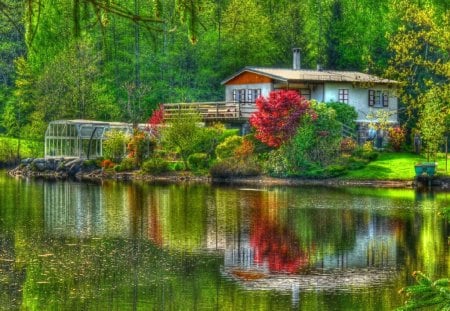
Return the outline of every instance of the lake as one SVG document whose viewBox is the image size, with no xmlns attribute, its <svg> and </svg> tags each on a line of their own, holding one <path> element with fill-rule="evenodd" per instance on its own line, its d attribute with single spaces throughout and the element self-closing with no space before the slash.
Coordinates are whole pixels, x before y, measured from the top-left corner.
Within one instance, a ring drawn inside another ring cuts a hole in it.
<svg viewBox="0 0 450 311">
<path fill-rule="evenodd" d="M 13 179 L 0 170 L 0 310 L 392 310 L 404 303 L 398 289 L 413 283 L 412 271 L 420 270 L 433 277 L 446 277 L 450 275 L 449 256 L 449 224 L 444 212 L 450 205 L 450 195 L 446 193 L 420 193 L 407 189 L 292 187 L 234 187 L 221 185 L 128 183 L 108 181 L 92 183 Z"/>
</svg>

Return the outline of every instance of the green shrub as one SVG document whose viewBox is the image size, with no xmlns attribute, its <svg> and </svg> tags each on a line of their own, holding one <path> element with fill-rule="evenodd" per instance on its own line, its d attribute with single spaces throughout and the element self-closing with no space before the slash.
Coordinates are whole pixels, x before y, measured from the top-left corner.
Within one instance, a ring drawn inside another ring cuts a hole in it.
<svg viewBox="0 0 450 311">
<path fill-rule="evenodd" d="M 188 158 L 188 164 L 190 169 L 195 170 L 199 170 L 208 168 L 209 166 L 208 154 L 204 153 L 193 153 L 195 154 L 191 154 Z"/>
<path fill-rule="evenodd" d="M 169 162 L 168 167 L 169 171 L 183 171 L 185 169 L 184 164 L 184 163 L 180 161 L 175 161 L 177 162 Z"/>
<path fill-rule="evenodd" d="M 329 102 L 331 103 L 327 103 L 327 105 L 335 110 L 336 114 L 336 119 L 340 122 L 353 130 L 355 130 L 356 126 L 356 120 L 358 116 L 358 115 L 354 107 L 344 103 L 336 102 Z"/>
<path fill-rule="evenodd" d="M 153 158 L 146 160 L 143 164 L 141 169 L 146 173 L 152 174 L 154 175 L 158 175 L 169 171 L 169 164 L 166 160 L 159 158 Z"/>
<path fill-rule="evenodd" d="M 347 167 L 343 165 L 335 164 L 334 165 L 330 165 L 328 166 L 324 169 L 324 173 L 325 177 L 335 177 L 343 175 L 347 172 Z"/>
<path fill-rule="evenodd" d="M 114 168 L 115 171 L 118 172 L 130 171 L 134 169 L 135 167 L 134 159 L 130 158 L 124 158 L 118 166 L 117 164 Z"/>
<path fill-rule="evenodd" d="M 356 170 L 365 167 L 368 162 L 367 160 L 361 158 L 353 157 L 353 156 L 348 159 L 348 161 L 347 166 L 349 170 Z"/>
<path fill-rule="evenodd" d="M 234 156 L 234 153 L 236 149 L 240 146 L 241 146 L 243 139 L 241 136 L 233 135 L 235 136 L 230 136 L 228 137 L 221 143 L 216 147 L 215 152 L 218 159 L 224 159 L 229 158 Z"/>
<path fill-rule="evenodd" d="M 258 164 L 253 161 L 237 161 L 233 159 L 229 158 L 222 161 L 218 162 L 211 167 L 210 172 L 212 177 L 220 178 L 239 177 L 251 177 L 260 175 L 261 170 Z"/>
<path fill-rule="evenodd" d="M 103 142 L 103 152 L 106 158 L 117 162 L 121 160 L 125 154 L 126 150 L 126 146 L 130 138 L 130 137 L 121 131 L 116 130 L 112 130 L 105 133 L 106 138 Z"/>
<path fill-rule="evenodd" d="M 362 158 L 365 159 L 366 159 L 370 161 L 373 161 L 377 159 L 379 155 L 379 153 L 374 151 L 365 151 L 364 153 L 363 151 Z"/>
</svg>

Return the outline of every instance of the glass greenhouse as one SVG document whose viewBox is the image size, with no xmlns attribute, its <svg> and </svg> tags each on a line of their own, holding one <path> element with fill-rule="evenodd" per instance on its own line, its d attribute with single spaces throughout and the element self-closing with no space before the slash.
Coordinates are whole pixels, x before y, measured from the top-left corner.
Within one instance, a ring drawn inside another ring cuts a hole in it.
<svg viewBox="0 0 450 311">
<path fill-rule="evenodd" d="M 45 158 L 84 158 L 86 159 L 102 157 L 103 153 L 103 143 L 106 133 L 111 130 L 117 130 L 122 131 L 128 134 L 132 134 L 133 128 L 131 124 L 118 122 L 108 122 L 85 120 L 61 120 L 50 122 L 45 133 Z"/>
</svg>

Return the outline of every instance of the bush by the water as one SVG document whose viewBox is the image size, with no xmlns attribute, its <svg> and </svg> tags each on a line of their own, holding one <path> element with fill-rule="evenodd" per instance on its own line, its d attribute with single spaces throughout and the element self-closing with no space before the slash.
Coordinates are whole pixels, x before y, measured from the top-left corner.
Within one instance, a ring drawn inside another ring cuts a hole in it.
<svg viewBox="0 0 450 311">
<path fill-rule="evenodd" d="M 166 160 L 159 158 L 152 158 L 147 160 L 146 160 L 143 164 L 141 168 L 143 172 L 155 175 L 157 175 L 168 172 L 170 170 L 169 165 L 169 164 Z"/>
<path fill-rule="evenodd" d="M 213 165 L 210 170 L 211 177 L 221 178 L 238 177 L 250 177 L 257 176 L 261 174 L 261 170 L 259 166 L 256 162 L 252 161 L 237 161 L 234 159 L 228 158 Z"/>
<path fill-rule="evenodd" d="M 132 170 L 135 168 L 135 164 L 134 159 L 130 158 L 124 158 L 120 164 L 115 166 L 114 169 L 117 172 L 131 171 Z"/>
<path fill-rule="evenodd" d="M 198 170 L 207 169 L 209 166 L 209 159 L 208 154 L 204 153 L 193 153 L 195 154 L 191 154 L 188 158 L 188 165 L 191 170 Z"/>
<path fill-rule="evenodd" d="M 235 136 L 230 136 L 228 137 L 221 143 L 217 146 L 215 152 L 218 159 L 225 159 L 233 156 L 236 149 L 240 146 L 241 146 L 243 140 L 242 136 L 233 135 Z"/>
</svg>

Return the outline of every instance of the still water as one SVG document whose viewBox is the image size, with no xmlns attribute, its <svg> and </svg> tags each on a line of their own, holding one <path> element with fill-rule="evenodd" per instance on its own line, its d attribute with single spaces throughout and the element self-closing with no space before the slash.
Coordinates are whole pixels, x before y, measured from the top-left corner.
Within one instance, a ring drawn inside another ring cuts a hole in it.
<svg viewBox="0 0 450 311">
<path fill-rule="evenodd" d="M 416 193 L 410 190 L 366 189 L 342 189 L 291 187 L 248 188 L 202 185 L 169 185 L 105 182 L 101 184 L 12 179 L 0 170 L 0 310 L 392 310 L 404 303 L 398 289 L 413 282 L 410 274 L 418 269 L 434 277 L 450 276 L 448 236 L 449 230 L 447 218 L 442 214 L 450 205 L 450 194 Z"/>
</svg>

